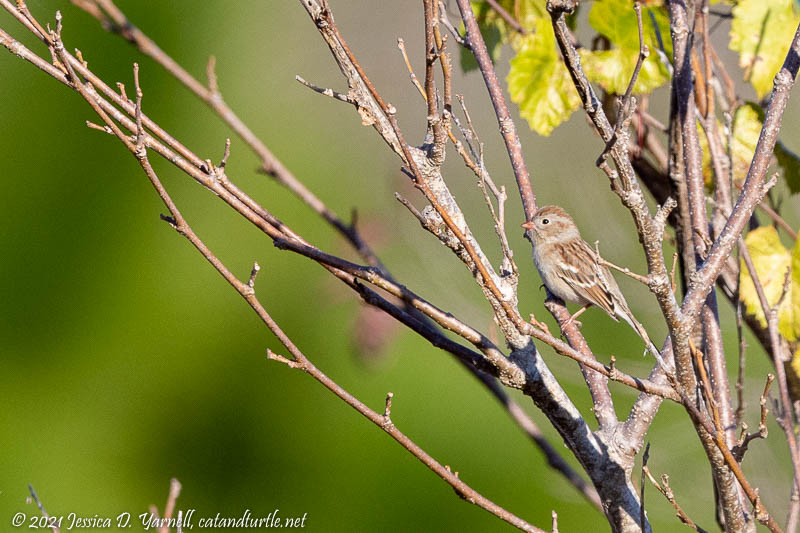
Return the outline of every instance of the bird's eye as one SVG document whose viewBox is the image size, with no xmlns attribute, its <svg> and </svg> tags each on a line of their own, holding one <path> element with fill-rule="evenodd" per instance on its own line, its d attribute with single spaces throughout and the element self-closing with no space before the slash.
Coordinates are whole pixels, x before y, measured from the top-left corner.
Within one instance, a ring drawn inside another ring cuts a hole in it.
<svg viewBox="0 0 800 533">
<path fill-rule="evenodd" d="M 550 223 L 550 220 L 546 218 L 543 218 L 545 219 L 541 219 L 543 220 L 541 221 L 543 225 L 546 225 Z"/>
</svg>

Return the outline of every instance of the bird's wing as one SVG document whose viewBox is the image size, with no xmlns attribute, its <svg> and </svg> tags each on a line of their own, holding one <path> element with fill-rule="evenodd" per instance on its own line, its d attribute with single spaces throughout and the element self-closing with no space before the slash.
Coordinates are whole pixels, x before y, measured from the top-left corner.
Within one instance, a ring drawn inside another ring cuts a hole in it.
<svg viewBox="0 0 800 533">
<path fill-rule="evenodd" d="M 593 304 L 601 308 L 616 320 L 614 289 L 616 284 L 611 274 L 606 267 L 598 263 L 595 253 L 588 244 L 578 238 L 559 250 L 561 254 L 558 271 L 561 278 L 579 294 Z"/>
</svg>

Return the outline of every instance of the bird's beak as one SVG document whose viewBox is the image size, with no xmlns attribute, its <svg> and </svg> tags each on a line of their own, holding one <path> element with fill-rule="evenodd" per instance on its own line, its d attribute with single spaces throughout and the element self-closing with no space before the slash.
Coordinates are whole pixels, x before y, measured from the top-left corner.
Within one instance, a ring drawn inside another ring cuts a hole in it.
<svg viewBox="0 0 800 533">
<path fill-rule="evenodd" d="M 529 221 L 522 224 L 521 227 L 526 229 L 527 230 L 533 230 L 534 228 L 534 226 L 532 221 Z"/>
</svg>

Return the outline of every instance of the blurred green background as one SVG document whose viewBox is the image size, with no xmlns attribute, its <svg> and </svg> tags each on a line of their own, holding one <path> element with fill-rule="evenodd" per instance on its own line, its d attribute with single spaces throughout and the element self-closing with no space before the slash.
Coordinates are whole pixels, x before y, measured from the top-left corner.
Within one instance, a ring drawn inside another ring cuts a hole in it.
<svg viewBox="0 0 800 533">
<path fill-rule="evenodd" d="M 14 512 L 38 513 L 26 500 L 31 483 L 52 515 L 143 514 L 151 503 L 163 508 L 171 476 L 184 484 L 178 508 L 196 510 L 196 516 L 266 516 L 277 508 L 281 517 L 307 515 L 306 528 L 316 531 L 422 530 L 505 531 L 511 527 L 457 497 L 452 490 L 387 436 L 308 376 L 266 359 L 265 348 L 286 353 L 242 300 L 184 239 L 158 218 L 164 208 L 132 157 L 111 137 L 83 126 L 94 114 L 80 97 L 5 50 L 0 53 L 0 288 L 0 392 L 0 530 L 10 530 Z M 383 143 L 349 106 L 309 91 L 293 80 L 296 73 L 320 86 L 347 89 L 326 47 L 298 2 L 268 1 L 118 0 L 132 21 L 198 78 L 203 78 L 208 55 L 215 54 L 222 95 L 288 168 L 345 219 L 356 206 L 363 230 L 396 277 L 424 296 L 482 330 L 494 333 L 489 310 L 467 271 L 392 198 L 394 190 L 423 205 Z M 156 169 L 195 230 L 237 275 L 246 278 L 255 259 L 264 267 L 256 285 L 266 308 L 313 362 L 346 389 L 378 411 L 388 390 L 394 392 L 393 420 L 399 428 L 484 495 L 539 527 L 549 528 L 551 509 L 558 512 L 561 531 L 608 530 L 606 520 L 544 463 L 543 457 L 481 386 L 450 357 L 366 311 L 355 296 L 309 260 L 274 249 L 269 240 L 180 172 L 157 160 Z M 540 205 L 558 202 L 575 216 L 588 242 L 599 239 L 604 256 L 641 272 L 645 267 L 630 218 L 593 163 L 602 146 L 579 115 L 548 138 L 536 137 L 518 120 Z M 145 111 L 200 156 L 218 161 L 230 129 L 160 67 L 66 1 L 30 0 L 29 8 L 44 24 L 62 9 L 67 49 L 80 48 L 90 67 L 108 82 L 132 83 L 131 62 L 140 62 Z M 410 83 L 395 44 L 403 36 L 417 72 L 422 73 L 422 3 L 358 1 L 331 1 L 341 31 L 383 97 L 397 107 L 407 140 L 418 145 L 423 139 L 425 108 Z M 710 477 L 701 447 L 683 411 L 667 403 L 650 431 L 652 472 L 669 474 L 680 503 L 703 527 L 714 528 Z M 486 147 L 489 170 L 511 192 L 507 212 L 509 234 L 521 271 L 521 310 L 553 323 L 541 304 L 544 296 L 517 223 L 523 220 L 509 166 L 479 73 L 457 74 L 455 91 L 464 94 Z M 322 220 L 270 179 L 255 172 L 259 161 L 234 137 L 228 175 L 277 216 L 322 249 L 352 257 L 352 252 Z M 791 474 L 783 436 L 772 421 L 769 440 L 753 444 L 744 464 L 748 474 L 778 518 L 785 512 Z M 650 365 L 634 332 L 594 309 L 583 316 L 584 333 L 603 361 L 613 352 L 627 371 L 644 376 Z M 484 247 L 498 259 L 493 230 L 474 178 L 451 151 L 446 176 Z M 588 418 L 590 402 L 577 366 L 543 346 L 542 354 Z M 769 365 L 751 337 L 746 378 L 749 424 L 756 427 L 758 397 Z M 659 339 L 666 330 L 646 289 L 618 277 L 635 313 Z M 669 504 L 648 486 L 648 511 L 656 531 L 680 529 Z M 48 52 L 4 11 L 0 26 L 45 57 Z M 730 306 L 721 303 L 730 366 L 734 370 L 736 338 Z M 798 106 L 795 96 L 784 122 L 784 141 L 797 150 Z M 530 401 L 514 395 L 566 456 L 557 436 Z M 621 417 L 636 396 L 615 385 Z M 797 199 L 784 208 L 791 223 L 797 227 Z M 723 25 L 715 36 L 724 43 L 727 30 Z M 667 100 L 662 89 L 650 101 Z"/>
</svg>

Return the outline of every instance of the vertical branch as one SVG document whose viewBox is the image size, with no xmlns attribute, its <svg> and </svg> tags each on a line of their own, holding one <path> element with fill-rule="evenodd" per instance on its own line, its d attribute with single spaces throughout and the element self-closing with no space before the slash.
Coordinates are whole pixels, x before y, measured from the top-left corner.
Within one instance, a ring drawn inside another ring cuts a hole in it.
<svg viewBox="0 0 800 533">
<path fill-rule="evenodd" d="M 473 12 L 470 0 L 456 0 L 466 29 L 466 42 L 475 57 L 489 93 L 514 172 L 525 214 L 526 220 L 531 221 L 537 209 L 536 200 L 532 187 L 527 167 L 524 160 L 522 147 L 489 54 Z"/>
<path fill-rule="evenodd" d="M 432 133 L 433 139 L 430 156 L 431 161 L 436 167 L 441 166 L 444 161 L 447 139 L 441 117 L 438 112 L 438 101 L 435 80 L 435 66 L 442 52 L 438 49 L 435 36 L 435 26 L 438 20 L 436 0 L 423 0 L 425 32 L 425 78 L 424 83 L 426 96 L 428 132 Z"/>
<path fill-rule="evenodd" d="M 753 158 L 740 194 L 724 227 L 712 246 L 703 265 L 690 284 L 682 306 L 683 312 L 690 317 L 695 317 L 737 242 L 738 237 L 745 227 L 755 209 L 774 182 L 765 182 L 766 175 L 781 126 L 782 120 L 800 65 L 800 26 L 798 26 L 782 67 L 775 76 L 772 91 L 759 138 Z"/>
<path fill-rule="evenodd" d="M 676 106 L 678 112 L 670 114 L 673 119 L 678 121 L 683 151 L 683 173 L 686 183 L 689 218 L 693 256 L 683 256 L 694 261 L 695 271 L 706 257 L 710 241 L 705 203 L 705 195 L 702 171 L 702 157 L 698 136 L 691 59 L 693 43 L 693 33 L 688 23 L 695 20 L 694 11 L 683 2 L 673 0 L 668 2 L 673 48 L 674 72 L 672 101 Z M 731 426 L 732 416 L 726 371 L 714 291 L 709 291 L 700 311 L 705 350 L 714 385 L 714 401 L 726 418 L 722 423 L 725 427 Z M 732 473 L 726 466 L 710 435 L 705 435 L 706 429 L 695 422 L 696 428 L 710 460 L 726 526 L 736 530 L 744 530 L 747 522 Z M 692 357 L 676 357 L 677 376 L 687 394 L 692 394 L 696 385 L 695 372 Z M 726 444 L 731 447 L 736 440 L 732 429 L 726 433 Z M 688 334 L 695 324 L 687 320 L 684 324 L 684 334 Z"/>
</svg>

